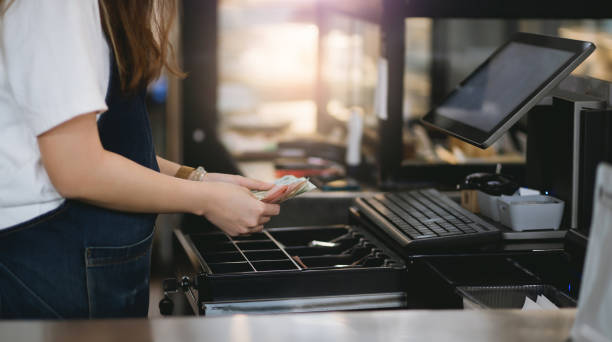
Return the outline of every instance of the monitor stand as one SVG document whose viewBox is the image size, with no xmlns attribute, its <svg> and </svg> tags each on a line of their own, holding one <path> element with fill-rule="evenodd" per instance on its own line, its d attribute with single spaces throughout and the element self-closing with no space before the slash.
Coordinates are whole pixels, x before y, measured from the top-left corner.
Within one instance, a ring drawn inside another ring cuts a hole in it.
<svg viewBox="0 0 612 342">
<path fill-rule="evenodd" d="M 526 183 L 528 187 L 548 191 L 550 195 L 565 200 L 565 209 L 561 229 L 587 229 L 590 222 L 595 172 L 597 164 L 602 161 L 612 161 L 612 109 L 608 108 L 609 99 L 604 92 L 592 93 L 592 84 L 603 84 L 602 81 L 571 77 L 541 103 L 528 113 L 528 133 Z M 609 83 L 605 82 L 607 89 L 612 89 Z M 573 87 L 573 91 L 565 90 Z"/>
</svg>

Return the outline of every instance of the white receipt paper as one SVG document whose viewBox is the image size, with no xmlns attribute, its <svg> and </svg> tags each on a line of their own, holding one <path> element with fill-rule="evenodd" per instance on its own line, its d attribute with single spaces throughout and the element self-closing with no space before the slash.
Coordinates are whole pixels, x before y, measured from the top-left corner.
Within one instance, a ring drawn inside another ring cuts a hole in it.
<svg viewBox="0 0 612 342">
<path fill-rule="evenodd" d="M 527 296 L 525 302 L 521 310 L 527 311 L 532 310 L 558 310 L 559 308 L 546 297 L 543 295 L 538 295 L 535 302 Z"/>
</svg>

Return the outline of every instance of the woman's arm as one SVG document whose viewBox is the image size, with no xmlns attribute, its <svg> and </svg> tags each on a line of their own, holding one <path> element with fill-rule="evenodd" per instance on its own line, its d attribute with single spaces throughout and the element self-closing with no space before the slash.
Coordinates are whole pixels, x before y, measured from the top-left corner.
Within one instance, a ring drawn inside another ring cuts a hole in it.
<svg viewBox="0 0 612 342">
<path fill-rule="evenodd" d="M 180 169 L 181 165 L 171 161 L 165 159 L 159 156 L 156 156 L 160 171 L 162 173 L 169 176 L 174 176 L 176 175 L 178 170 Z"/>
<path fill-rule="evenodd" d="M 205 216 L 212 222 L 231 235 L 250 233 L 261 229 L 263 224 L 279 212 L 279 206 L 263 203 L 254 198 L 247 188 L 228 183 L 216 182 L 195 182 L 172 177 L 146 168 L 120 155 L 104 150 L 99 139 L 95 114 L 91 113 L 76 117 L 40 135 L 38 141 L 44 166 L 54 186 L 62 196 L 86 201 L 102 207 L 129 212 L 185 212 Z"/>
<path fill-rule="evenodd" d="M 207 173 L 204 178 L 204 181 L 221 182 L 231 183 L 245 187 L 251 190 L 268 190 L 272 188 L 274 184 L 269 183 L 237 175 L 224 174 L 220 173 Z M 161 173 L 171 176 L 175 176 L 181 165 L 157 156 L 158 165 L 159 165 Z"/>
</svg>

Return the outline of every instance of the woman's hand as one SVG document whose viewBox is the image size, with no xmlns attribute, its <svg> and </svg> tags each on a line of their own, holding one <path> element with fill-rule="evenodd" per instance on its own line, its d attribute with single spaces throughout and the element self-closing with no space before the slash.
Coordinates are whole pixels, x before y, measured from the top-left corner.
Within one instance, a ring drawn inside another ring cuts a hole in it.
<svg viewBox="0 0 612 342">
<path fill-rule="evenodd" d="M 279 215 L 280 207 L 278 204 L 269 204 L 259 201 L 247 188 L 226 182 L 210 182 L 200 183 L 207 188 L 202 193 L 205 198 L 203 198 L 203 209 L 201 213 L 204 216 L 212 223 L 231 236 L 254 233 L 262 230 L 264 224 L 271 220 L 271 216 Z"/>
<path fill-rule="evenodd" d="M 250 190 L 269 190 L 273 188 L 274 184 L 253 179 L 237 175 L 226 174 L 220 173 L 207 173 L 202 181 L 209 182 L 219 182 L 230 183 L 244 187 Z"/>
</svg>

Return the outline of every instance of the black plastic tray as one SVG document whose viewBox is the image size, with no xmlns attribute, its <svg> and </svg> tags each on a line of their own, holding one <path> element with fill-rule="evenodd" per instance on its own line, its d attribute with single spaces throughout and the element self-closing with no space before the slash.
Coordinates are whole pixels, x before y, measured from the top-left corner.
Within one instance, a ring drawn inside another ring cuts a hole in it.
<svg viewBox="0 0 612 342">
<path fill-rule="evenodd" d="M 182 248 L 189 255 L 197 278 L 194 285 L 199 302 L 278 298 L 400 292 L 404 292 L 406 287 L 406 266 L 402 261 L 377 246 L 355 227 L 346 225 L 279 228 L 273 228 L 249 236 L 231 237 L 219 231 L 213 232 L 187 234 L 179 230 L 175 230 L 175 235 Z M 333 243 L 333 246 L 325 247 L 312 245 L 313 240 Z"/>
</svg>

